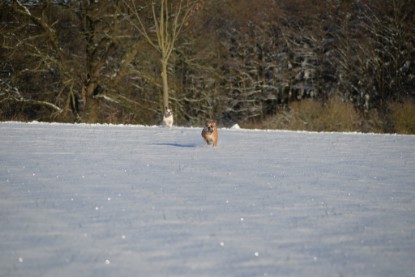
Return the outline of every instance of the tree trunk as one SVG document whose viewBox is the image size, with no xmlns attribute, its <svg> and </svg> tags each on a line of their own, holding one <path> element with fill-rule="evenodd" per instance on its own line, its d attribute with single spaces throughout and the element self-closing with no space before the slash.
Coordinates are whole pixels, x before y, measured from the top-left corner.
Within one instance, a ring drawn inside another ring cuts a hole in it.
<svg viewBox="0 0 415 277">
<path fill-rule="evenodd" d="M 163 95 L 163 110 L 168 108 L 169 106 L 169 97 L 168 84 L 167 65 L 167 60 L 162 59 L 161 64 L 162 62 L 162 74 L 161 72 L 162 77 Z"/>
</svg>

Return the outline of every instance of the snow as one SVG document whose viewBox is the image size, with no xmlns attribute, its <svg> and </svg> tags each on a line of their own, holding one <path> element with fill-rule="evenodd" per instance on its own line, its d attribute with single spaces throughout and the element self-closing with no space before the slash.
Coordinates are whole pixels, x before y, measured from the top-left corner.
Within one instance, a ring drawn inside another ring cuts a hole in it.
<svg viewBox="0 0 415 277">
<path fill-rule="evenodd" d="M 316 133 L 281 131 L 252 131 L 241 129 L 219 129 L 219 147 L 213 148 L 205 145 L 198 128 L 94 125 L 0 123 L 0 276 L 413 276 L 415 269 L 415 136 L 338 133 Z"/>
</svg>

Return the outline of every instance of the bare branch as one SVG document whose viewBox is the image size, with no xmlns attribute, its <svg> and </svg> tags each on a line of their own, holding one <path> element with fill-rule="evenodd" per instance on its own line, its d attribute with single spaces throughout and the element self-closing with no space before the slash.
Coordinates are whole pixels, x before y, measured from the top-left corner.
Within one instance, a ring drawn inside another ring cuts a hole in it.
<svg viewBox="0 0 415 277">
<path fill-rule="evenodd" d="M 0 79 L 0 84 L 2 87 L 2 91 L 4 91 L 0 93 L 0 97 L 3 97 L 0 101 L 0 103 L 7 102 L 15 102 L 28 103 L 34 105 L 38 105 L 45 106 L 54 110 L 58 112 L 58 113 L 62 113 L 62 109 L 56 105 L 47 101 L 37 100 L 31 99 L 27 99 L 22 96 L 17 87 L 13 87 L 8 84 Z"/>
</svg>

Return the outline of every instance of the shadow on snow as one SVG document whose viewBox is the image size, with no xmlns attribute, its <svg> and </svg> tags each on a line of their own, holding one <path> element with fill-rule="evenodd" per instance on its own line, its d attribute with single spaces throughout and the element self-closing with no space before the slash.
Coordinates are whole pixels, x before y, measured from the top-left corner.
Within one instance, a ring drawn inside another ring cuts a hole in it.
<svg viewBox="0 0 415 277">
<path fill-rule="evenodd" d="M 184 148 L 193 148 L 197 146 L 196 144 L 192 143 L 185 144 L 179 143 L 156 143 L 153 145 L 162 146 L 168 146 Z"/>
</svg>

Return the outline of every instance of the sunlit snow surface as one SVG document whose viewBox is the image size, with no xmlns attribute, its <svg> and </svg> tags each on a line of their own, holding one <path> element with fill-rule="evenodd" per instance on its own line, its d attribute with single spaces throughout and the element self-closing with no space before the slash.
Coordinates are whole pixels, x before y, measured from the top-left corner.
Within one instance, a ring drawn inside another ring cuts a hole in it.
<svg viewBox="0 0 415 277">
<path fill-rule="evenodd" d="M 415 136 L 267 131 L 251 131 L 240 129 L 219 129 L 219 148 L 205 146 L 198 128 L 80 125 L 0 123 L 0 276 L 272 276 L 414 276 L 415 264 Z"/>
</svg>

